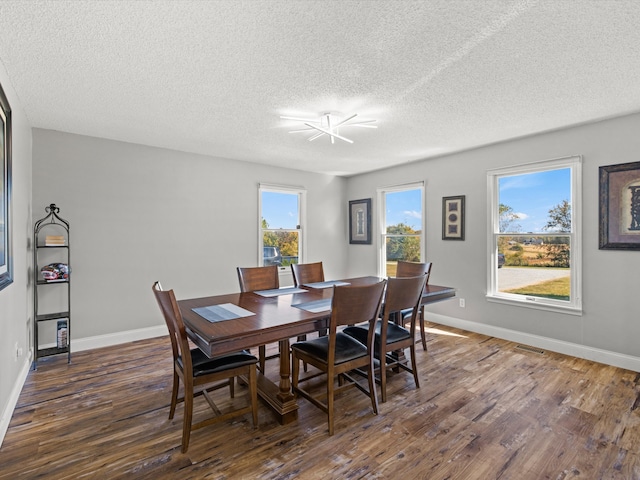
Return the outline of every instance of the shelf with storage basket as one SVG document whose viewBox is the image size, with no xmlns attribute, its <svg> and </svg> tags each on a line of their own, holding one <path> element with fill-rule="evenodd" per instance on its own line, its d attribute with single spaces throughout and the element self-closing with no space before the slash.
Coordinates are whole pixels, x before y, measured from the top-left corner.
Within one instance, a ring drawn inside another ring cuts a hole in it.
<svg viewBox="0 0 640 480">
<path fill-rule="evenodd" d="M 33 369 L 37 368 L 38 359 L 52 355 L 67 354 L 67 362 L 71 361 L 70 335 L 71 319 L 71 283 L 69 222 L 58 215 L 60 209 L 53 203 L 44 209 L 48 215 L 34 223 L 33 241 L 34 309 L 35 320 L 33 331 L 34 348 Z M 51 285 L 59 285 L 56 287 L 45 287 Z"/>
</svg>

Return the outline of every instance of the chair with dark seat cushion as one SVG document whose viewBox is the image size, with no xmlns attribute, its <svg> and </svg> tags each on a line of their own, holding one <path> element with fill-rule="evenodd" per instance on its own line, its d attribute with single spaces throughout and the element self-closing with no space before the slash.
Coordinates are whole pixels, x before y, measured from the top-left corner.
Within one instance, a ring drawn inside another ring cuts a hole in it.
<svg viewBox="0 0 640 480">
<path fill-rule="evenodd" d="M 291 348 L 292 352 L 292 387 L 295 394 L 304 397 L 327 414 L 329 435 L 334 434 L 334 398 L 336 393 L 348 387 L 354 386 L 369 396 L 374 413 L 378 414 L 378 406 L 374 375 L 375 363 L 373 348 L 374 338 L 373 334 L 362 343 L 338 330 L 338 326 L 367 322 L 372 324 L 372 333 L 379 314 L 381 301 L 386 281 L 382 281 L 364 286 L 334 286 L 328 335 L 301 342 L 294 343 Z M 326 374 L 326 395 L 314 396 L 310 390 L 302 388 L 301 383 Z M 366 369 L 368 377 L 368 389 L 347 373 L 356 369 Z M 321 373 L 300 378 L 300 360 L 318 368 Z M 334 383 L 337 376 L 339 382 L 337 389 Z M 320 400 L 326 396 L 326 404 Z"/>
<path fill-rule="evenodd" d="M 311 283 L 324 282 L 325 280 L 322 262 L 314 262 L 316 263 L 295 264 L 291 264 L 292 273 L 293 275 L 294 285 L 297 287 Z"/>
<path fill-rule="evenodd" d="M 169 419 L 173 419 L 177 403 L 184 402 L 184 412 L 182 442 L 182 452 L 185 453 L 188 449 L 191 431 L 241 415 L 252 412 L 254 428 L 257 428 L 258 418 L 256 364 L 258 359 L 246 351 L 241 351 L 209 358 L 198 348 L 190 349 L 189 343 L 181 313 L 177 304 L 173 290 L 163 291 L 159 282 L 155 282 L 152 288 L 168 328 L 173 354 L 173 385 Z M 230 396 L 234 397 L 234 380 L 239 374 L 247 377 L 250 401 L 248 406 L 222 414 L 209 394 L 214 390 L 229 386 Z M 217 415 L 193 424 L 192 421 L 194 397 L 204 395 L 204 397 Z M 180 380 L 184 388 L 184 397 L 178 397 Z"/>
<path fill-rule="evenodd" d="M 414 262 L 398 261 L 397 266 L 396 277 L 409 277 L 422 275 L 426 275 L 427 279 L 425 285 L 428 284 L 430 274 L 432 266 L 431 262 L 422 263 Z M 426 335 L 425 328 L 425 316 L 424 305 L 420 305 L 418 316 L 420 324 L 420 332 L 423 350 L 427 351 Z M 412 310 L 406 310 L 400 313 L 404 324 L 411 320 Z"/>
<path fill-rule="evenodd" d="M 426 279 L 425 274 L 416 277 L 388 278 L 384 303 L 382 319 L 375 324 L 375 346 L 374 351 L 376 358 L 380 360 L 379 382 L 380 380 L 382 403 L 386 402 L 386 369 L 393 367 L 399 367 L 413 374 L 415 385 L 419 389 L 419 383 L 415 351 L 415 334 L 417 313 L 419 308 Z M 350 335 L 361 342 L 367 342 L 370 335 L 371 325 L 366 323 L 362 325 L 349 326 L 343 330 L 344 334 Z M 402 325 L 397 324 L 392 320 L 395 314 L 406 309 L 412 309 L 411 324 L 409 331 Z M 399 361 L 398 356 L 391 353 L 406 348 L 410 348 L 411 368 L 403 361 Z"/>
</svg>

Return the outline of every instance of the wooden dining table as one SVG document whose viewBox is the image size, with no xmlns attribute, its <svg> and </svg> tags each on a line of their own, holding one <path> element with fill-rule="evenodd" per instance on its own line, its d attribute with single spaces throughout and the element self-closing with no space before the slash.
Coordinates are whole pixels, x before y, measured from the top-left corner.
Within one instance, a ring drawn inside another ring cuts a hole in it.
<svg viewBox="0 0 640 480">
<path fill-rule="evenodd" d="M 329 309 L 317 311 L 330 302 L 334 284 L 367 285 L 379 282 L 382 278 L 367 276 L 317 284 L 310 284 L 301 288 L 289 287 L 272 291 L 235 293 L 182 300 L 178 302 L 189 337 L 207 356 L 211 357 L 271 343 L 278 342 L 280 355 L 279 378 L 277 383 L 269 379 L 261 371 L 258 376 L 258 394 L 272 408 L 281 424 L 285 424 L 297 419 L 298 406 L 291 387 L 290 339 L 328 328 Z M 428 285 L 423 296 L 423 305 L 455 297 L 455 288 L 434 285 Z M 219 310 L 220 306 L 238 307 L 248 315 L 229 319 L 206 319 L 207 313 L 213 307 Z M 321 305 L 314 310 L 312 306 Z"/>
</svg>

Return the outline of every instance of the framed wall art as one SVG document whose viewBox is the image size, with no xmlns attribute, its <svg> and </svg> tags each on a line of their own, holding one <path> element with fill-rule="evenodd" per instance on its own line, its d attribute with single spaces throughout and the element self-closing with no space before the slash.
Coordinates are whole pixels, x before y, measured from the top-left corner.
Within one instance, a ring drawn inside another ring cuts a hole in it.
<svg viewBox="0 0 640 480">
<path fill-rule="evenodd" d="M 0 177 L 0 290 L 6 287 L 13 282 L 13 266 L 11 236 L 11 146 L 12 129 L 11 120 L 11 111 L 8 100 L 0 84 L 0 163 L 2 166 Z"/>
<path fill-rule="evenodd" d="M 464 240 L 465 234 L 465 221 L 464 217 L 465 213 L 465 195 L 444 197 L 442 205 L 443 210 L 442 215 L 442 240 Z"/>
<path fill-rule="evenodd" d="M 640 161 L 631 163 L 619 164 L 599 167 L 599 249 L 640 250 Z"/>
<path fill-rule="evenodd" d="M 372 239 L 371 232 L 371 198 L 365 199 L 349 201 L 349 244 L 371 244 Z"/>
</svg>

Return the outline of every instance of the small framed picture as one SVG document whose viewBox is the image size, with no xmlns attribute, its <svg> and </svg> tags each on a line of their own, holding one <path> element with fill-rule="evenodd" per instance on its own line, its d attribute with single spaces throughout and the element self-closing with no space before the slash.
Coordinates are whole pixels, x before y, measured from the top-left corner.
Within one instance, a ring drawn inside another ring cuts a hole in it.
<svg viewBox="0 0 640 480">
<path fill-rule="evenodd" d="M 627 250 L 640 250 L 640 161 L 631 163 L 619 164 L 599 167 L 599 249 Z"/>
<path fill-rule="evenodd" d="M 465 231 L 464 233 L 465 225 L 464 219 L 465 211 L 465 195 L 459 196 L 443 197 L 442 230 L 442 240 L 464 240 Z"/>
<path fill-rule="evenodd" d="M 371 244 L 372 239 L 371 232 L 371 198 L 365 199 L 349 201 L 349 244 Z"/>
</svg>

